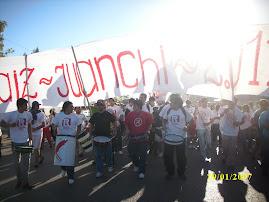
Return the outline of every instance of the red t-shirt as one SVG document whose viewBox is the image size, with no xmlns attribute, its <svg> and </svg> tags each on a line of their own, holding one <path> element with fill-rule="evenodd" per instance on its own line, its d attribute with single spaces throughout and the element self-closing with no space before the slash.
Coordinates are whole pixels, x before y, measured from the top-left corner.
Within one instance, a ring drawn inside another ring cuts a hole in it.
<svg viewBox="0 0 269 202">
<path fill-rule="evenodd" d="M 131 133 L 131 136 L 142 134 L 144 134 L 147 130 L 149 126 L 153 124 L 153 120 L 151 115 L 149 113 L 142 111 L 138 113 L 134 111 L 128 113 L 127 118 L 126 116 L 124 124 L 127 125 Z"/>
</svg>

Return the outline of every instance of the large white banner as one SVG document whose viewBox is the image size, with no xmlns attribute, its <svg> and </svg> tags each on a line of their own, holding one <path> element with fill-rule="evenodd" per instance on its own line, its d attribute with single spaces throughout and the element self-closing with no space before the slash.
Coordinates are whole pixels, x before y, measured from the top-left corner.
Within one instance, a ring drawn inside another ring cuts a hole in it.
<svg viewBox="0 0 269 202">
<path fill-rule="evenodd" d="M 30 102 L 37 100 L 44 107 L 60 107 L 64 101 L 69 100 L 73 102 L 75 106 L 87 105 L 82 90 L 84 84 L 89 101 L 123 95 L 131 95 L 135 93 L 146 93 L 159 91 L 194 94 L 232 100 L 232 83 L 234 83 L 234 95 L 247 94 L 269 96 L 268 88 L 269 82 L 269 56 L 269 25 L 258 25 L 250 27 L 238 37 L 227 36 L 227 38 L 219 37 L 200 38 L 193 40 L 199 36 L 185 37 L 188 33 L 177 36 L 172 40 L 150 37 L 132 36 L 113 38 L 81 45 L 74 48 L 82 78 L 80 78 L 73 54 L 72 49 L 58 49 L 41 52 L 27 56 L 28 78 L 28 83 Z M 21 97 L 27 99 L 27 91 L 25 57 L 12 57 L 0 58 L 0 80 L 1 84 L 0 95 L 0 113 L 16 110 L 16 100 Z"/>
</svg>

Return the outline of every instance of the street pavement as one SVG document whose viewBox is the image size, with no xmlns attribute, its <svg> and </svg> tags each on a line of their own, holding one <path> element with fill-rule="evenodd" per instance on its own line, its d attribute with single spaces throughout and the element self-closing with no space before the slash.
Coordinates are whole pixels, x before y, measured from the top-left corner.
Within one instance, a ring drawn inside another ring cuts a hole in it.
<svg viewBox="0 0 269 202">
<path fill-rule="evenodd" d="M 237 166 L 233 172 L 227 170 L 220 157 L 216 145 L 213 145 L 211 149 L 211 162 L 202 162 L 200 154 L 198 149 L 187 149 L 187 160 L 188 160 L 186 173 L 187 181 L 182 181 L 176 176 L 172 179 L 168 180 L 165 176 L 166 174 L 163 163 L 163 158 L 159 158 L 153 154 L 148 154 L 147 159 L 147 168 L 145 179 L 138 179 L 138 174 L 133 172 L 133 166 L 127 152 L 127 141 L 123 141 L 124 148 L 123 155 L 116 154 L 115 159 L 114 172 L 108 173 L 106 165 L 104 175 L 101 179 L 96 179 L 96 169 L 93 163 L 94 156 L 93 152 L 85 153 L 83 157 L 76 157 L 75 178 L 75 183 L 70 186 L 67 182 L 67 178 L 61 176 L 61 167 L 53 165 L 54 151 L 54 143 L 51 149 L 46 141 L 42 153 L 46 159 L 42 163 L 36 170 L 32 157 L 30 169 L 29 182 L 36 187 L 32 190 L 13 189 L 17 182 L 13 165 L 11 150 L 11 140 L 5 135 L 3 135 L 2 142 L 2 158 L 0 158 L 0 201 L 31 201 L 36 202 L 42 201 L 46 202 L 71 201 L 174 201 L 234 201 L 238 202 L 245 201 L 269 201 L 269 177 L 262 176 L 259 161 L 251 159 L 249 155 L 242 152 L 239 147 L 237 158 Z M 231 175 L 235 179 L 234 176 L 239 174 L 252 175 L 250 179 L 229 180 Z M 225 180 L 219 179 L 211 179 L 214 173 L 219 178 L 224 176 Z"/>
</svg>

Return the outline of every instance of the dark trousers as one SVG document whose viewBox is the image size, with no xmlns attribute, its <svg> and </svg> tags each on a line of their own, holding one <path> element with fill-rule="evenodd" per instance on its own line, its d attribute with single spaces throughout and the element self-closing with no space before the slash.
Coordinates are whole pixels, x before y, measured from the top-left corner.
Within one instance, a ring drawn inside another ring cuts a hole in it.
<svg viewBox="0 0 269 202">
<path fill-rule="evenodd" d="M 221 145 L 222 139 L 219 127 L 219 124 L 212 124 L 211 127 L 212 140 L 215 142 L 216 141 L 218 136 L 219 136 L 219 145 Z"/>
<path fill-rule="evenodd" d="M 116 137 L 112 139 L 112 151 L 114 152 L 121 151 L 122 149 L 122 133 L 121 126 L 118 126 L 117 129 L 117 135 Z"/>
<path fill-rule="evenodd" d="M 67 171 L 68 179 L 74 179 L 74 166 L 61 166 L 61 167 L 63 171 Z"/>
<path fill-rule="evenodd" d="M 167 171 L 169 175 L 173 175 L 175 174 L 174 157 L 174 150 L 176 154 L 177 166 L 177 171 L 179 176 L 184 174 L 186 167 L 187 161 L 185 153 L 185 142 L 181 143 L 183 144 L 177 145 L 170 145 L 166 143 L 164 143 L 164 164 Z"/>
<path fill-rule="evenodd" d="M 269 143 L 269 137 L 262 137 L 261 148 L 261 152 L 262 162 L 261 162 L 262 164 L 261 165 L 263 173 L 267 173 L 269 168 L 269 145 L 268 147 Z"/>
<path fill-rule="evenodd" d="M 139 167 L 139 173 L 145 173 L 146 169 L 146 159 L 147 151 L 148 141 L 138 142 L 133 142 L 129 141 L 128 147 L 128 151 L 133 162 L 134 166 Z"/>
<path fill-rule="evenodd" d="M 152 129 L 149 134 L 148 147 L 149 147 L 150 153 L 155 152 L 156 154 L 157 150 L 157 145 L 155 139 L 155 133 Z"/>
</svg>

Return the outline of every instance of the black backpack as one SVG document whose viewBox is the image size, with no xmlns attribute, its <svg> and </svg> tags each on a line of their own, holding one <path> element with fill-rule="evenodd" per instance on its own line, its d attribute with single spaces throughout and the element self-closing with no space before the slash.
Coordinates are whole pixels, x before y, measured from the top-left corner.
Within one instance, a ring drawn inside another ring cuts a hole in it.
<svg viewBox="0 0 269 202">
<path fill-rule="evenodd" d="M 164 106 L 160 107 L 158 110 L 158 107 L 154 107 L 153 110 L 153 115 L 154 121 L 153 126 L 156 127 L 161 127 L 162 126 L 162 122 L 160 116 L 159 115 L 162 110 Z"/>
</svg>

